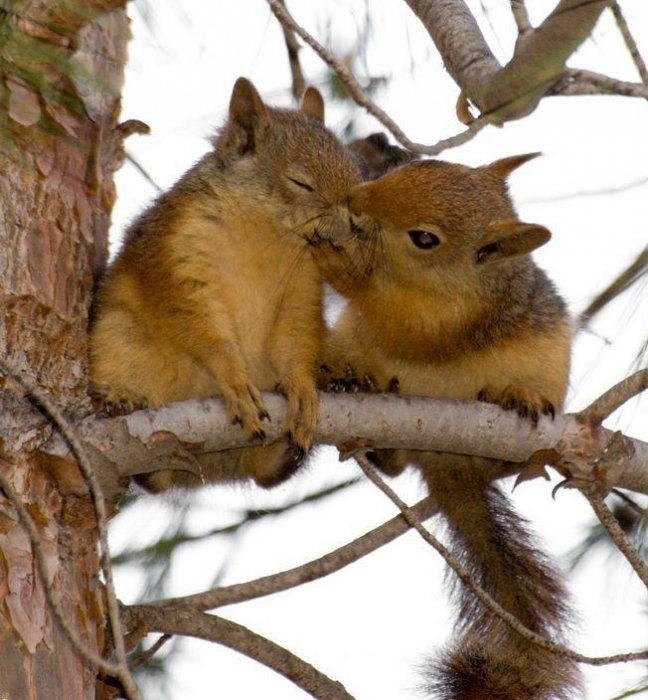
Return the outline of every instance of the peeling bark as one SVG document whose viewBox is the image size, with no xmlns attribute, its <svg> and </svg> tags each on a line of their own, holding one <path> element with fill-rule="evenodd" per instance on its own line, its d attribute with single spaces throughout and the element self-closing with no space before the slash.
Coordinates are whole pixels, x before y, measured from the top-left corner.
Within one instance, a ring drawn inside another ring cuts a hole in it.
<svg viewBox="0 0 648 700">
<path fill-rule="evenodd" d="M 86 333 L 93 276 L 105 261 L 110 212 L 115 196 L 112 175 L 118 164 L 115 134 L 129 25 L 122 8 L 125 2 L 30 1 L 18 0 L 5 9 L 0 34 L 0 143 L 2 174 L 0 181 L 0 354 L 53 396 L 61 406 L 73 411 L 86 407 Z M 94 512 L 88 497 L 63 493 L 44 467 L 37 446 L 52 433 L 49 425 L 3 382 L 0 410 L 7 417 L 0 447 L 0 468 L 18 492 L 39 527 L 56 595 L 78 634 L 100 652 L 104 646 L 102 597 L 97 578 L 98 566 Z M 31 548 L 12 507 L 0 493 L 0 695 L 25 700 L 40 698 L 95 698 L 95 672 L 80 661 L 52 620 L 33 561 Z"/>
</svg>

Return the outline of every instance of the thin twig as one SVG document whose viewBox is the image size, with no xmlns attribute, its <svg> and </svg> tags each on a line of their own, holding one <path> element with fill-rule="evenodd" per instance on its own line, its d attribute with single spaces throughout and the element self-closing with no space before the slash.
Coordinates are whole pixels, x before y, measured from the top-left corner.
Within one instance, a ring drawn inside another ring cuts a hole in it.
<svg viewBox="0 0 648 700">
<path fill-rule="evenodd" d="M 146 664 L 165 644 L 173 638 L 173 634 L 162 634 L 152 646 L 144 651 L 131 661 L 130 666 L 131 672 Z"/>
<path fill-rule="evenodd" d="M 519 634 L 532 643 L 551 652 L 566 656 L 578 662 L 594 665 L 604 665 L 648 658 L 648 650 L 601 657 L 591 657 L 583 655 L 530 630 L 492 598 L 476 581 L 455 555 L 427 530 L 408 506 L 379 475 L 366 456 L 357 453 L 354 457 L 365 474 L 397 507 L 405 519 L 421 536 L 429 544 L 438 552 L 459 578 L 484 605 Z"/>
<path fill-rule="evenodd" d="M 107 675 L 114 677 L 119 673 L 119 666 L 108 662 L 93 650 L 86 646 L 70 625 L 59 604 L 50 585 L 48 577 L 47 566 L 38 529 L 31 515 L 24 505 L 9 481 L 0 469 L 0 488 L 5 494 L 16 510 L 21 523 L 29 537 L 37 569 L 48 604 L 56 621 L 72 646 L 82 659 L 86 661 Z"/>
<path fill-rule="evenodd" d="M 301 48 L 297 40 L 293 31 L 283 23 L 279 22 L 283 32 L 288 56 L 292 79 L 292 93 L 295 100 L 300 100 L 305 91 L 306 83 L 299 58 L 299 52 Z M 278 0 L 282 5 L 286 7 L 284 0 Z"/>
<path fill-rule="evenodd" d="M 592 425 L 600 425 L 601 422 L 629 400 L 648 388 L 648 369 L 643 369 L 626 378 L 608 390 L 593 402 L 585 409 L 578 414 L 578 420 L 583 423 L 588 423 Z"/>
<path fill-rule="evenodd" d="M 525 0 L 511 0 L 511 9 L 518 30 L 518 34 L 522 36 L 533 28 L 530 21 L 527 9 L 525 4 Z"/>
<path fill-rule="evenodd" d="M 411 528 L 402 515 L 398 515 L 387 522 L 324 556 L 289 570 L 244 583 L 219 588 L 188 596 L 155 601 L 136 607 L 135 612 L 147 607 L 153 607 L 165 609 L 178 608 L 189 608 L 207 610 L 242 602 L 279 592 L 322 578 L 345 567 L 406 533 Z M 432 516 L 436 511 L 435 501 L 430 497 L 426 497 L 410 509 L 421 521 Z"/>
<path fill-rule="evenodd" d="M 648 68 L 644 60 L 639 51 L 638 47 L 619 4 L 616 0 L 611 4 L 611 9 L 614 15 L 616 22 L 637 69 L 643 83 L 648 86 Z"/>
<path fill-rule="evenodd" d="M 272 11 L 282 26 L 299 35 L 318 55 L 322 60 L 334 70 L 347 89 L 354 101 L 385 126 L 401 145 L 413 152 L 428 155 L 436 155 L 445 149 L 463 144 L 472 138 L 487 125 L 491 123 L 491 119 L 487 116 L 481 117 L 473 122 L 468 129 L 452 137 L 444 139 L 433 145 L 426 145 L 411 141 L 394 120 L 367 95 L 348 68 L 338 60 L 309 33 L 295 21 L 280 0 L 267 0 Z"/>
<path fill-rule="evenodd" d="M 629 266 L 618 275 L 616 279 L 597 295 L 582 313 L 579 320 L 581 327 L 586 326 L 591 320 L 602 308 L 632 285 L 644 274 L 648 271 L 648 246 L 646 246 Z"/>
<path fill-rule="evenodd" d="M 583 495 L 587 498 L 595 513 L 601 523 L 618 548 L 626 558 L 643 583 L 648 589 L 648 565 L 632 545 L 616 519 L 601 497 L 595 494 L 582 491 Z"/>
<path fill-rule="evenodd" d="M 147 629 L 161 631 L 170 634 L 182 634 L 219 643 L 237 651 L 249 657 L 282 675 L 313 697 L 323 700 L 354 700 L 341 683 L 332 679 L 288 650 L 266 638 L 235 622 L 216 616 L 193 610 L 171 610 L 149 608 L 139 612 Z"/>
<path fill-rule="evenodd" d="M 134 156 L 130 153 L 126 152 L 125 156 L 127 161 L 142 175 L 147 182 L 152 185 L 155 190 L 159 193 L 163 191 L 163 189 L 152 177 L 148 172 Z"/>
<path fill-rule="evenodd" d="M 549 90 L 548 95 L 621 95 L 648 99 L 648 86 L 644 84 L 618 80 L 609 76 L 592 71 L 581 69 L 567 69 L 560 80 Z"/>
<path fill-rule="evenodd" d="M 119 607 L 114 586 L 107 532 L 107 512 L 102 490 L 86 451 L 71 425 L 52 400 L 31 381 L 26 378 L 18 370 L 11 367 L 3 359 L 0 363 L 0 370 L 8 377 L 14 379 L 45 412 L 64 436 L 76 458 L 79 467 L 88 485 L 93 500 L 96 516 L 101 566 L 105 581 L 106 598 L 110 623 L 117 660 L 117 676 L 131 700 L 141 700 L 141 695 L 129 670 L 120 618 Z"/>
<path fill-rule="evenodd" d="M 208 538 L 221 535 L 232 535 L 245 526 L 267 517 L 278 516 L 304 505 L 324 499 L 358 483 L 358 479 L 351 479 L 310 494 L 299 500 L 275 508 L 253 509 L 245 511 L 244 515 L 238 522 L 195 535 L 179 532 L 169 537 L 161 539 L 150 545 L 137 550 L 131 550 L 123 552 L 113 557 L 112 561 L 113 565 L 122 565 L 130 562 L 152 557 L 161 552 L 168 553 L 175 550 L 178 545 L 199 541 L 203 541 Z"/>
<path fill-rule="evenodd" d="M 534 198 L 522 199 L 518 200 L 521 205 L 534 204 L 542 204 L 586 197 L 595 197 L 618 194 L 648 184 L 648 176 L 644 176 L 625 183 L 602 188 L 596 188 L 583 190 L 579 190 L 553 196 L 545 196 Z"/>
</svg>

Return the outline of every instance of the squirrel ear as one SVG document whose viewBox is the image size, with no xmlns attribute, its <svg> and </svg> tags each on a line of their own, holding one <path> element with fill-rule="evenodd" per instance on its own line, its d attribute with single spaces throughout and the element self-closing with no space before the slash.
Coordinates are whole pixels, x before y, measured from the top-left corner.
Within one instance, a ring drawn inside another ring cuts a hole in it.
<svg viewBox="0 0 648 700">
<path fill-rule="evenodd" d="M 552 233 L 542 225 L 525 223 L 515 220 L 502 220 L 492 222 L 488 227 L 487 235 L 489 242 L 479 248 L 476 255 L 475 263 L 479 265 L 528 254 L 550 240 Z"/>
<path fill-rule="evenodd" d="M 309 86 L 306 89 L 302 97 L 301 104 L 301 111 L 310 117 L 322 123 L 323 124 L 325 120 L 325 107 L 324 100 L 321 94 L 316 88 Z"/>
<path fill-rule="evenodd" d="M 232 151 L 240 155 L 255 150 L 257 140 L 256 136 L 261 128 L 267 123 L 268 119 L 267 109 L 254 85 L 247 78 L 239 77 L 235 83 L 230 100 L 229 109 L 229 121 L 224 130 L 222 147 L 227 151 Z"/>
<path fill-rule="evenodd" d="M 484 167 L 484 169 L 499 176 L 503 179 L 505 179 L 516 169 L 527 162 L 543 154 L 539 152 L 531 153 L 523 154 L 500 159 Z"/>
</svg>

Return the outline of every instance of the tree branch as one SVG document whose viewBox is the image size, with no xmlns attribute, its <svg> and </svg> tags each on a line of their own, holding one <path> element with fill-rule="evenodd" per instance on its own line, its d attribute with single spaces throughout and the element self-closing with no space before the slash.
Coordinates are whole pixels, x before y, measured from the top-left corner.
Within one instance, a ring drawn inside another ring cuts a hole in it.
<svg viewBox="0 0 648 700">
<path fill-rule="evenodd" d="M 637 69 L 643 83 L 648 86 L 648 68 L 644 60 L 639 51 L 638 47 L 617 0 L 614 1 L 611 6 L 616 22 Z"/>
<path fill-rule="evenodd" d="M 614 516 L 600 496 L 583 491 L 583 493 L 588 500 L 600 522 L 607 531 L 610 537 L 625 557 L 646 587 L 648 589 L 648 566 L 630 542 Z"/>
<path fill-rule="evenodd" d="M 271 10 L 277 18 L 285 31 L 297 33 L 318 55 L 322 60 L 334 70 L 354 101 L 380 122 L 404 147 L 413 152 L 426 155 L 436 155 L 448 148 L 460 145 L 470 140 L 487 125 L 493 122 L 489 117 L 483 117 L 474 121 L 465 131 L 431 145 L 420 144 L 410 140 L 395 121 L 369 97 L 346 66 L 339 61 L 310 34 L 294 20 L 287 10 L 282 0 L 267 0 Z"/>
<path fill-rule="evenodd" d="M 581 326 L 586 326 L 591 320 L 602 308 L 637 281 L 640 277 L 648 271 L 648 246 L 647 246 L 630 265 L 618 275 L 618 277 L 601 292 L 597 295 L 580 316 L 580 322 Z"/>
<path fill-rule="evenodd" d="M 648 99 L 648 86 L 642 84 L 618 80 L 609 76 L 595 72 L 581 69 L 567 69 L 561 78 L 550 90 L 548 94 L 564 96 L 577 95 L 618 95 Z"/>
<path fill-rule="evenodd" d="M 648 389 L 648 369 L 643 369 L 626 378 L 608 390 L 598 398 L 578 416 L 580 421 L 586 423 L 593 425 L 600 425 L 602 421 L 633 397 Z"/>
<path fill-rule="evenodd" d="M 532 643 L 553 653 L 566 656 L 578 662 L 593 665 L 604 665 L 648 658 L 648 650 L 603 657 L 590 657 L 571 650 L 567 647 L 537 633 L 526 627 L 513 615 L 507 611 L 480 586 L 458 558 L 424 527 L 416 515 L 398 496 L 377 472 L 364 454 L 359 454 L 354 457 L 365 474 L 398 508 L 405 519 L 421 536 L 429 544 L 438 552 L 462 582 L 484 605 L 517 633 Z"/>
<path fill-rule="evenodd" d="M 292 93 L 295 100 L 300 100 L 305 91 L 306 83 L 299 58 L 299 52 L 301 48 L 295 36 L 294 31 L 289 28 L 286 24 L 280 22 L 283 33 L 288 56 L 292 79 Z M 286 9 L 285 0 L 278 0 L 282 6 Z"/>
<path fill-rule="evenodd" d="M 156 601 L 132 608 L 137 615 L 141 608 L 155 607 L 164 610 L 168 605 L 177 608 L 190 608 L 202 610 L 209 610 L 250 600 L 286 590 L 308 582 L 322 578 L 343 568 L 392 541 L 409 530 L 409 524 L 399 515 L 362 536 L 320 558 L 286 571 L 264 577 L 244 583 L 231 585 L 192 595 Z M 426 520 L 436 512 L 434 500 L 428 496 L 411 508 L 420 520 Z"/>
<path fill-rule="evenodd" d="M 315 437 L 317 443 L 337 445 L 361 438 L 365 445 L 380 448 L 409 448 L 473 455 L 519 463 L 521 467 L 536 452 L 553 451 L 556 462 L 560 460 L 561 450 L 568 444 L 570 460 L 576 458 L 586 466 L 596 461 L 598 449 L 605 449 L 613 434 L 602 426 L 584 437 L 582 423 L 574 416 L 556 416 L 555 421 L 542 417 L 537 428 L 493 404 L 439 400 L 426 397 L 412 397 L 387 394 L 322 394 L 320 398 L 320 416 Z M 108 495 L 124 488 L 124 477 L 162 469 L 180 469 L 195 471 L 192 454 L 241 447 L 249 444 L 239 427 L 230 425 L 221 398 L 181 402 L 112 419 L 88 418 L 76 424 L 75 429 L 97 462 L 96 470 Z M 613 485 L 648 494 L 648 443 L 628 438 L 629 449 L 623 472 Z M 57 435 L 39 448 L 45 461 L 63 479 L 69 480 L 68 489 L 83 488 L 83 484 L 74 482 L 75 467 L 64 441 Z M 264 400 L 273 419 L 265 431 L 270 442 L 282 437 L 282 426 L 286 413 L 286 401 L 278 395 L 264 392 Z M 4 416 L 0 412 L 0 434 Z"/>
<path fill-rule="evenodd" d="M 340 483 L 310 494 L 298 500 L 279 507 L 248 510 L 243 513 L 241 518 L 236 522 L 226 526 L 217 528 L 198 534 L 189 534 L 183 531 L 178 532 L 169 537 L 158 540 L 152 544 L 143 548 L 135 550 L 127 550 L 113 557 L 112 561 L 113 566 L 120 565 L 136 561 L 149 560 L 159 556 L 169 556 L 180 545 L 190 542 L 203 541 L 208 538 L 220 535 L 232 535 L 247 525 L 268 517 L 273 517 L 287 512 L 306 504 L 316 502 L 358 483 L 356 479 Z"/>
<path fill-rule="evenodd" d="M 533 29 L 529 18 L 527 9 L 525 4 L 525 0 L 511 0 L 511 9 L 518 30 L 518 34 L 522 36 Z"/>
<path fill-rule="evenodd" d="M 591 32 L 603 9 L 611 4 L 612 0 L 561 0 L 552 12 L 538 28 L 526 30 L 523 41 L 518 41 L 514 55 L 506 66 L 501 67 L 495 59 L 469 10 L 463 0 L 405 0 L 424 25 L 442 56 L 446 67 L 465 95 L 486 115 L 491 115 L 500 123 L 525 116 L 534 110 L 540 100 L 563 73 L 566 61 Z M 517 20 L 526 27 L 519 5 L 514 6 Z"/>
<path fill-rule="evenodd" d="M 283 647 L 237 623 L 223 618 L 194 610 L 181 609 L 146 608 L 140 607 L 138 613 L 149 631 L 158 631 L 167 634 L 181 634 L 219 643 L 241 653 L 270 668 L 289 680 L 313 697 L 323 700 L 354 700 L 342 684 L 333 680 Z"/>
</svg>

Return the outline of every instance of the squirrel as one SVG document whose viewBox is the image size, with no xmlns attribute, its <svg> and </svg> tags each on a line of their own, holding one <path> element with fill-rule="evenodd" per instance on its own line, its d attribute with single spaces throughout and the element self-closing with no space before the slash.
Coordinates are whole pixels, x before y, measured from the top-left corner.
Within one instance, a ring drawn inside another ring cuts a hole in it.
<svg viewBox="0 0 648 700">
<path fill-rule="evenodd" d="M 132 223 L 119 253 L 99 285 L 89 343 L 91 386 L 109 413 L 220 394 L 224 397 L 229 418 L 250 436 L 264 442 L 263 420 L 271 420 L 259 391 L 278 389 L 288 398 L 287 438 L 272 444 L 198 455 L 203 482 L 252 478 L 266 488 L 287 479 L 302 462 L 311 445 L 319 410 L 315 378 L 324 335 L 322 277 L 309 250 L 323 241 L 333 242 L 352 236 L 347 201 L 348 190 L 361 179 L 356 163 L 324 123 L 324 101 L 315 87 L 306 89 L 299 111 L 266 106 L 251 81 L 239 77 L 231 94 L 228 119 L 214 140 L 214 147 Z M 147 489 L 156 492 L 176 486 L 191 488 L 202 482 L 190 472 L 166 470 L 136 478 Z"/>
<path fill-rule="evenodd" d="M 543 226 L 519 221 L 508 193 L 507 178 L 515 169 L 539 154 L 508 157 L 478 169 L 437 160 L 422 160 L 391 169 L 391 158 L 383 159 L 385 176 L 353 187 L 348 203 L 356 225 L 371 233 L 368 239 L 354 239 L 344 258 L 330 250 L 324 252 L 336 287 L 349 302 L 329 333 L 320 384 L 334 390 L 398 390 L 403 394 L 493 402 L 537 424 L 540 415 L 552 416 L 562 407 L 568 384 L 572 327 L 565 305 L 545 273 L 537 267 L 528 254 L 548 241 L 551 233 Z M 569 598 L 560 576 L 538 548 L 525 520 L 515 512 L 505 493 L 491 481 L 506 472 L 506 464 L 475 457 L 408 450 L 375 450 L 366 454 L 382 472 L 395 476 L 411 463 L 420 472 L 447 523 L 452 545 L 475 578 L 501 605 L 535 633 L 560 637 L 570 620 Z M 455 639 L 432 661 L 425 688 L 441 700 L 544 700 L 568 698 L 582 686 L 580 672 L 574 661 L 548 652 L 518 635 L 459 584 L 454 590 L 458 611 Z M 382 146 L 374 142 L 364 146 L 378 152 L 372 162 L 378 162 Z"/>
</svg>

